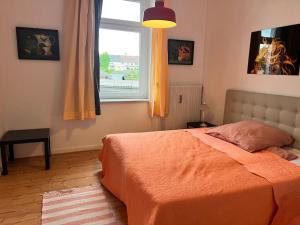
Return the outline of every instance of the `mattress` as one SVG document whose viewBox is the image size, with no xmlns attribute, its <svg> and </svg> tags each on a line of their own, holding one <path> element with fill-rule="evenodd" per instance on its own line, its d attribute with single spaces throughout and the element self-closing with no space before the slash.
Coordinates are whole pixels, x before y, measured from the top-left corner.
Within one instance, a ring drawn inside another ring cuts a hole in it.
<svg viewBox="0 0 300 225">
<path fill-rule="evenodd" d="M 103 168 L 101 179 L 102 184 L 107 188 L 127 206 L 129 225 L 213 225 L 217 224 L 228 225 L 261 225 L 270 224 L 274 225 L 291 224 L 286 221 L 296 221 L 300 223 L 300 169 L 296 166 L 270 152 L 265 152 L 254 154 L 245 151 L 231 144 L 204 134 L 203 130 L 193 129 L 189 131 L 171 131 L 109 135 L 103 139 L 104 146 L 100 156 Z"/>
</svg>

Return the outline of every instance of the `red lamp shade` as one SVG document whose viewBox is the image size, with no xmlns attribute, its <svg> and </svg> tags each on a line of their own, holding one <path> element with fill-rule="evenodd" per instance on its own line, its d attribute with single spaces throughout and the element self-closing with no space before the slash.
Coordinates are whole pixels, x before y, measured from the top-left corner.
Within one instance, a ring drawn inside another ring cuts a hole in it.
<svg viewBox="0 0 300 225">
<path fill-rule="evenodd" d="M 176 25 L 176 16 L 174 10 L 164 7 L 164 2 L 159 0 L 158 2 L 157 0 L 154 7 L 146 9 L 144 13 L 143 26 L 153 28 L 168 28 L 175 27 Z"/>
</svg>

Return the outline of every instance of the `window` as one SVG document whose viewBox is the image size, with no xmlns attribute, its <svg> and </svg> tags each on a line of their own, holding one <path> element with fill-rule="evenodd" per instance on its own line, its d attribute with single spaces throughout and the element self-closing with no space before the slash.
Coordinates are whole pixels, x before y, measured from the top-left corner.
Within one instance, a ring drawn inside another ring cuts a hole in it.
<svg viewBox="0 0 300 225">
<path fill-rule="evenodd" d="M 104 0 L 103 2 L 102 15 L 100 29 L 99 47 L 100 59 L 100 95 L 102 100 L 131 99 L 147 99 L 148 95 L 148 76 L 149 54 L 148 50 L 149 40 L 149 30 L 141 26 L 142 13 L 146 7 L 145 0 Z"/>
</svg>

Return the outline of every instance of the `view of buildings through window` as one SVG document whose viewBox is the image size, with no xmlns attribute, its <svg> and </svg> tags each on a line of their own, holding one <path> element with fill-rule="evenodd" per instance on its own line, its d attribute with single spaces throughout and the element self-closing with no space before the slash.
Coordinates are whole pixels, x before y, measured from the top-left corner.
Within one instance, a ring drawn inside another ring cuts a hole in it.
<svg viewBox="0 0 300 225">
<path fill-rule="evenodd" d="M 146 40 L 145 29 L 141 25 L 141 13 L 144 7 L 143 0 L 130 1 L 126 0 L 104 0 L 103 5 L 101 22 L 99 46 L 100 60 L 100 94 L 104 99 L 125 98 L 146 98 L 146 91 L 141 89 L 146 89 L 147 85 L 147 71 L 146 64 L 148 59 L 145 51 L 147 42 Z"/>
<path fill-rule="evenodd" d="M 101 90 L 106 92 L 110 92 L 123 91 L 117 89 L 127 89 L 127 91 L 134 91 L 139 88 L 140 69 L 139 66 L 139 44 L 140 42 L 139 33 L 135 32 L 131 32 L 115 30 L 104 29 L 100 29 L 100 78 Z"/>
</svg>

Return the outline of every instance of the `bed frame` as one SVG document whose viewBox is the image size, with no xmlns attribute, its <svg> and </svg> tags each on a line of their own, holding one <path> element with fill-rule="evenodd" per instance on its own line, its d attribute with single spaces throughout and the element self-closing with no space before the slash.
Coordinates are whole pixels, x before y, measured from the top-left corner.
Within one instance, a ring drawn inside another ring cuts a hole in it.
<svg viewBox="0 0 300 225">
<path fill-rule="evenodd" d="M 224 114 L 224 124 L 229 123 L 236 122 L 244 120 L 254 120 L 259 121 L 284 130 L 293 135 L 295 141 L 292 147 L 300 149 L 300 97 L 293 97 L 269 94 L 257 93 L 238 90 L 227 90 Z"/>
</svg>

